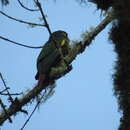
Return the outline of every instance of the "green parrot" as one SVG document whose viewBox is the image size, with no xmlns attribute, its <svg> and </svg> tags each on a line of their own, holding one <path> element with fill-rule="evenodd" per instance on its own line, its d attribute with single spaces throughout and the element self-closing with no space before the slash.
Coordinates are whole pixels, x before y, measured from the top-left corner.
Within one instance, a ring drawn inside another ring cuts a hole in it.
<svg viewBox="0 0 130 130">
<path fill-rule="evenodd" d="M 69 44 L 70 39 L 69 41 L 68 34 L 66 32 L 59 30 L 60 31 L 53 32 L 49 39 L 44 45 L 37 59 L 37 71 L 38 71 L 35 77 L 36 80 L 38 80 L 38 84 L 39 88 L 42 84 L 43 87 L 45 79 L 47 78 L 50 71 L 52 67 L 55 67 L 62 59 L 61 54 L 58 48 L 62 48 L 61 49 L 63 56 L 63 57 L 67 55 L 69 52 L 69 51 L 71 48 Z"/>
</svg>

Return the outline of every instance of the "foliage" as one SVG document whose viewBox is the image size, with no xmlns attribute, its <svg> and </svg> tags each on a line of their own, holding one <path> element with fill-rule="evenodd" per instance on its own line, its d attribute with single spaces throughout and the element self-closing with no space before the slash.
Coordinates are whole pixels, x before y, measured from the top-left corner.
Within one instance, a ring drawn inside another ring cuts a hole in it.
<svg viewBox="0 0 130 130">
<path fill-rule="evenodd" d="M 115 14 L 117 18 L 115 22 L 114 21 L 113 26 L 111 30 L 110 39 L 112 40 L 115 47 L 115 51 L 117 54 L 117 58 L 114 77 L 114 93 L 116 96 L 118 100 L 119 108 L 123 114 L 121 119 L 120 121 L 120 125 L 119 130 L 130 130 L 130 123 L 129 125 L 130 119 L 130 67 L 129 69 L 130 63 L 130 13 L 129 15 L 130 9 L 130 1 L 128 0 L 123 0 L 125 1 L 119 0 L 115 0 L 115 3 L 113 4 L 113 8 L 115 12 Z"/>
<path fill-rule="evenodd" d="M 9 0 L 0 0 L 2 5 L 5 6 L 9 4 Z"/>
</svg>

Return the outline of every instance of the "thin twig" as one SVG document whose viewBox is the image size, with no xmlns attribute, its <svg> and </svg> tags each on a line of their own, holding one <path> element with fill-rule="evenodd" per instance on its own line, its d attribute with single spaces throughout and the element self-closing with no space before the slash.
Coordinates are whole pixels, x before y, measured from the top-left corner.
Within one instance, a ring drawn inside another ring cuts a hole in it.
<svg viewBox="0 0 130 130">
<path fill-rule="evenodd" d="M 6 90 L 11 88 L 8 87 L 3 90 L 1 92 L 0 90 L 0 94 L 6 91 L 8 91 Z"/>
<path fill-rule="evenodd" d="M 10 93 L 11 96 L 17 96 L 22 94 L 24 93 Z M 0 95 L 7 96 L 8 94 L 9 93 L 4 93 L 0 92 Z"/>
<path fill-rule="evenodd" d="M 0 39 L 4 40 L 17 45 L 22 46 L 27 48 L 36 49 L 42 48 L 42 46 L 30 46 L 19 43 L 11 40 L 2 36 L 0 36 Z"/>
<path fill-rule="evenodd" d="M 46 90 L 38 101 L 36 105 L 28 118 L 25 122 L 21 129 L 19 130 L 23 130 L 31 118 L 38 107 L 41 102 L 41 101 L 45 95 L 46 94 Z"/>
<path fill-rule="evenodd" d="M 52 33 L 51 30 L 47 21 L 45 15 L 41 6 L 41 3 L 37 0 L 35 2 L 35 3 L 39 9 L 41 13 L 43 19 L 46 27 L 51 37 Z"/>
<path fill-rule="evenodd" d="M 20 5 L 20 6 L 29 11 L 35 12 L 33 11 L 39 11 L 39 9 L 31 9 L 27 7 L 19 0 L 17 0 Z"/>
<path fill-rule="evenodd" d="M 7 114 L 8 114 L 6 110 L 5 106 L 0 98 L 0 104 L 3 109 L 6 115 Z M 9 122 L 12 123 L 12 121 L 11 117 L 8 117 Z"/>
<path fill-rule="evenodd" d="M 9 99 L 13 104 L 13 99 L 10 94 L 7 88 L 8 88 L 3 77 L 1 73 L 0 72 L 0 77 L 5 87 L 7 93 L 9 97 Z"/>
<path fill-rule="evenodd" d="M 0 10 L 0 14 L 4 15 L 5 16 L 10 19 L 14 20 L 21 23 L 27 24 L 33 26 L 42 26 L 42 27 L 46 25 L 42 24 L 41 24 L 29 22 L 18 19 L 14 18 L 15 17 L 10 16 L 5 13 L 1 11 Z"/>
</svg>

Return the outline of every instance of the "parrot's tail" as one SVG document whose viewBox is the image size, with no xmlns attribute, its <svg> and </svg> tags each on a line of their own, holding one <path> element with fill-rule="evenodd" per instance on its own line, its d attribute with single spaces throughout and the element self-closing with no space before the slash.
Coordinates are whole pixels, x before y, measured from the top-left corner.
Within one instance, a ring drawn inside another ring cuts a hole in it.
<svg viewBox="0 0 130 130">
<path fill-rule="evenodd" d="M 45 82 L 45 78 L 46 78 L 45 74 L 40 74 L 38 80 L 38 84 L 36 84 L 40 87 L 38 88 L 44 88 L 45 87 L 46 88 Z"/>
</svg>

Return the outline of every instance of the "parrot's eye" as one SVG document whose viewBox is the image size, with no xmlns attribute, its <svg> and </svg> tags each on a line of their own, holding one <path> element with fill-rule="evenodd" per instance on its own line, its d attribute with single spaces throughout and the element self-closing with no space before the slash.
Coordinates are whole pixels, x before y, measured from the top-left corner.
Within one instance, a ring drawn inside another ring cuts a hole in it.
<svg viewBox="0 0 130 130">
<path fill-rule="evenodd" d="M 68 37 L 68 34 L 64 32 L 63 35 L 66 37 Z"/>
</svg>

